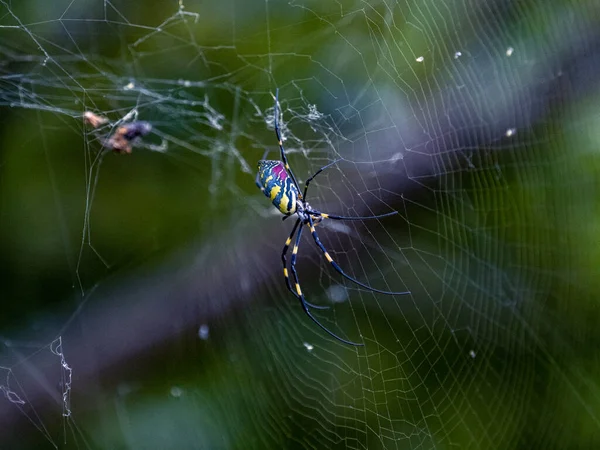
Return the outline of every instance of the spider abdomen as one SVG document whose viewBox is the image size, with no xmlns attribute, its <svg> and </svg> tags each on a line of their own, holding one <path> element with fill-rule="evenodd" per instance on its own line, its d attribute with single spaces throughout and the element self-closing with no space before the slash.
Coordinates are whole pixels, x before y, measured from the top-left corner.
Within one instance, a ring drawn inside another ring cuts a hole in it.
<svg viewBox="0 0 600 450">
<path fill-rule="evenodd" d="M 299 193 L 292 179 L 288 174 L 283 162 L 274 160 L 262 160 L 258 162 L 259 178 L 258 180 L 262 190 L 266 196 L 270 198 L 274 206 L 282 213 L 286 215 L 293 215 L 297 210 L 297 201 L 299 197 Z"/>
</svg>

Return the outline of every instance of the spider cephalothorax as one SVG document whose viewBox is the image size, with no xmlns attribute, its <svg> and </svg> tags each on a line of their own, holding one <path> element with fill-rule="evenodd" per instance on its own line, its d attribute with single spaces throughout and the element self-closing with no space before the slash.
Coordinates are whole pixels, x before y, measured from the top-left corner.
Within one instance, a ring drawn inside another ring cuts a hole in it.
<svg viewBox="0 0 600 450">
<path fill-rule="evenodd" d="M 370 287 L 345 273 L 332 258 L 320 240 L 315 229 L 315 225 L 324 219 L 343 220 L 354 220 L 377 219 L 397 214 L 396 211 L 380 215 L 361 217 L 351 217 L 326 214 L 312 208 L 306 200 L 309 185 L 316 175 L 339 161 L 337 160 L 321 168 L 306 180 L 303 193 L 301 193 L 299 185 L 288 163 L 278 124 L 279 107 L 277 90 L 275 98 L 274 119 L 274 126 L 280 150 L 281 161 L 273 160 L 262 160 L 258 162 L 258 171 L 255 183 L 272 202 L 277 209 L 283 214 L 285 219 L 295 214 L 298 218 L 283 248 L 281 257 L 286 285 L 289 291 L 299 299 L 304 311 L 316 324 L 333 337 L 347 344 L 358 346 L 365 345 L 346 340 L 341 338 L 322 325 L 312 314 L 308 308 L 326 309 L 326 307 L 318 306 L 307 302 L 301 290 L 296 269 L 296 258 L 304 224 L 309 228 L 314 241 L 333 268 L 345 278 L 362 287 L 371 291 L 391 295 L 399 295 L 408 294 L 408 291 L 400 292 L 384 291 Z M 295 290 L 293 290 L 289 278 L 286 258 L 287 252 L 295 235 L 295 240 L 290 267 L 295 283 Z"/>
</svg>

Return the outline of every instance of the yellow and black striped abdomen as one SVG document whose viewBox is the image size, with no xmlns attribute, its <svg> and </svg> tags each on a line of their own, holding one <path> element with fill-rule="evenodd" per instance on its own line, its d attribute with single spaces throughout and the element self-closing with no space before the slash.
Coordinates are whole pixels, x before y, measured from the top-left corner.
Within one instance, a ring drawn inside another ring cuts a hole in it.
<svg viewBox="0 0 600 450">
<path fill-rule="evenodd" d="M 258 162 L 259 176 L 259 182 L 265 195 L 270 198 L 273 204 L 278 208 L 280 212 L 286 215 L 291 215 L 296 212 L 299 193 L 291 178 L 288 174 L 282 161 L 268 160 Z"/>
</svg>

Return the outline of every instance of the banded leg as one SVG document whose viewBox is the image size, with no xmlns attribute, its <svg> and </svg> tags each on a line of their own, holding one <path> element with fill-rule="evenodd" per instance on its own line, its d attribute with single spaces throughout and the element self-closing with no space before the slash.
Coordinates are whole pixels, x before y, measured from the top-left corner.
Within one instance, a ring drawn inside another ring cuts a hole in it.
<svg viewBox="0 0 600 450">
<path fill-rule="evenodd" d="M 287 160 L 279 127 L 278 123 L 279 113 L 279 103 L 278 98 L 279 90 L 277 87 L 276 91 L 274 113 L 274 127 L 278 142 L 280 150 L 281 158 L 284 164 L 286 170 L 290 176 L 299 193 L 301 189 L 291 169 Z"/>
<path fill-rule="evenodd" d="M 306 201 L 307 192 L 309 185 L 310 182 L 319 174 L 331 166 L 339 162 L 342 159 L 337 159 L 332 162 L 321 168 L 310 177 L 306 180 L 305 185 L 303 196 L 305 201 Z"/>
<path fill-rule="evenodd" d="M 291 241 L 295 234 L 297 229 L 301 222 L 298 218 L 289 236 L 286 241 L 282 251 L 281 258 L 283 266 L 283 271 L 287 288 L 292 294 L 298 298 L 297 293 L 293 289 L 290 282 L 288 274 L 287 265 L 286 255 L 288 251 Z M 330 309 L 326 306 L 315 305 L 305 301 L 308 306 L 315 309 Z M 294 256 L 297 251 L 297 245 L 294 248 Z"/>
<path fill-rule="evenodd" d="M 369 216 L 342 216 L 334 215 L 323 213 L 319 211 L 308 209 L 304 210 L 313 215 L 321 217 L 325 219 L 342 220 L 360 220 L 377 219 L 392 216 L 398 214 L 398 211 L 394 211 L 392 212 L 379 215 Z"/>
<path fill-rule="evenodd" d="M 371 291 L 383 294 L 390 295 L 401 295 L 408 294 L 411 292 L 407 291 L 401 292 L 385 291 L 371 287 L 361 282 L 345 273 L 340 267 L 332 258 L 324 246 L 321 242 L 315 230 L 313 221 L 312 217 L 308 214 L 308 225 L 310 230 L 313 238 L 318 247 L 320 248 L 324 255 L 327 260 L 337 272 L 347 279 L 360 286 Z"/>
<path fill-rule="evenodd" d="M 305 299 L 300 287 L 299 280 L 295 266 L 296 264 L 296 257 L 300 240 L 302 233 L 303 227 L 300 227 L 297 234 L 291 260 L 291 270 L 294 277 L 297 297 L 299 299 L 305 313 L 309 316 L 311 320 L 332 337 L 344 343 L 355 346 L 365 346 L 361 343 L 356 343 L 343 339 L 332 332 L 323 325 L 313 316 L 308 308 L 308 304 Z"/>
</svg>

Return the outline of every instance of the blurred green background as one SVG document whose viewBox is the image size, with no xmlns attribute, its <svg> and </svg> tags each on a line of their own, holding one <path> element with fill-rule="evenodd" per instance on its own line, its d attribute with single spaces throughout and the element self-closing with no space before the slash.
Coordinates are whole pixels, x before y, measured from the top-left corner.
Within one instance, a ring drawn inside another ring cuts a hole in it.
<svg viewBox="0 0 600 450">
<path fill-rule="evenodd" d="M 599 230 L 600 10 L 592 1 L 315 1 L 0 1 L 0 330 L 1 448 L 597 448 L 600 444 L 600 417 L 598 303 Z M 331 331 L 366 345 L 357 349 L 332 340 L 305 316 L 295 298 L 285 289 L 279 253 L 293 224 L 283 222 L 254 184 L 255 164 L 268 149 L 271 160 L 279 157 L 273 129 L 273 93 L 279 87 L 286 149 L 299 180 L 337 158 L 342 160 L 315 180 L 310 204 L 326 212 L 354 215 L 399 211 L 399 215 L 376 223 L 321 224 L 318 232 L 331 253 L 352 276 L 381 289 L 410 290 L 409 296 L 379 296 L 342 281 L 323 260 L 307 236 L 301 246 L 298 267 L 306 299 L 331 309 L 314 312 Z M 126 115 L 150 122 L 154 131 L 135 144 L 132 155 L 113 154 L 101 145 Z M 85 110 L 106 116 L 111 124 L 95 131 L 81 119 Z"/>
</svg>

